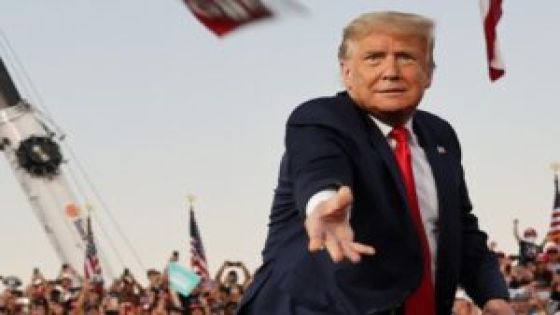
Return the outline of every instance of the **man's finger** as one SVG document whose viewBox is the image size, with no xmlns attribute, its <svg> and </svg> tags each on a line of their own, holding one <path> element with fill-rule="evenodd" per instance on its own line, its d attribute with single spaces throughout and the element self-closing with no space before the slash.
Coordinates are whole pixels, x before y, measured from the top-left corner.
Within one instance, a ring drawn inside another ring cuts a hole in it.
<svg viewBox="0 0 560 315">
<path fill-rule="evenodd" d="M 352 242 L 348 245 L 352 248 L 352 250 L 362 255 L 374 255 L 375 253 L 376 252 L 374 247 L 367 245 L 362 244 L 360 243 Z"/>
<path fill-rule="evenodd" d="M 336 197 L 337 195 L 338 207 L 341 208 L 345 208 L 351 204 L 353 200 L 353 197 L 350 188 L 347 186 L 341 186 L 338 191 Z"/>
<path fill-rule="evenodd" d="M 360 254 L 352 248 L 351 243 L 352 242 L 342 241 L 341 246 L 343 250 L 344 256 L 349 259 L 352 263 L 358 263 L 361 259 Z"/>
<path fill-rule="evenodd" d="M 324 243 L 322 239 L 320 238 L 314 238 L 309 240 L 309 251 L 313 252 L 318 251 L 323 249 L 324 245 L 323 245 Z"/>
<path fill-rule="evenodd" d="M 331 258 L 334 262 L 340 262 L 344 258 L 343 251 L 339 242 L 334 236 L 327 234 L 326 237 L 324 244 Z"/>
<path fill-rule="evenodd" d="M 323 249 L 324 243 L 324 238 L 325 238 L 323 229 L 316 223 L 310 223 L 313 222 L 309 219 L 307 219 L 305 223 L 305 224 L 309 238 L 309 243 L 308 247 L 311 252 L 317 251 Z"/>
</svg>

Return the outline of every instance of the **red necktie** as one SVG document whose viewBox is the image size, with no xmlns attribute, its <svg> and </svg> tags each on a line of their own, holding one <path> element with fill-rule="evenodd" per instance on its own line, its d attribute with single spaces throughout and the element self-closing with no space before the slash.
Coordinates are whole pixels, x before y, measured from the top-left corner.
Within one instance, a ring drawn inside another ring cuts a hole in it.
<svg viewBox="0 0 560 315">
<path fill-rule="evenodd" d="M 419 286 L 408 298 L 405 303 L 405 315 L 435 315 L 435 292 L 432 280 L 432 264 L 430 251 L 428 241 L 422 220 L 416 192 L 414 177 L 412 167 L 411 153 L 408 141 L 408 130 L 402 126 L 398 126 L 393 128 L 389 135 L 396 140 L 396 146 L 394 152 L 396 160 L 398 165 L 405 185 L 408 204 L 411 211 L 411 215 L 416 231 L 419 236 L 422 249 L 423 263 L 423 271 L 421 281 Z"/>
</svg>

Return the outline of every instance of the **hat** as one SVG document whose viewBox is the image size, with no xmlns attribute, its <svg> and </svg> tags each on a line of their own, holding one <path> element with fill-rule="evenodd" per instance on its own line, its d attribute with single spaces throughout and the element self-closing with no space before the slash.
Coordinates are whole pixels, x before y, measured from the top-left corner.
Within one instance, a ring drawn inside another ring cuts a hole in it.
<svg viewBox="0 0 560 315">
<path fill-rule="evenodd" d="M 537 237 L 537 233 L 535 229 L 531 227 L 530 227 L 526 229 L 525 230 L 523 235 L 525 238 L 530 237 Z"/>
<path fill-rule="evenodd" d="M 148 269 L 147 272 L 147 276 L 156 275 L 162 274 L 161 273 L 161 272 L 155 269 Z"/>
<path fill-rule="evenodd" d="M 22 285 L 22 282 L 18 277 L 14 276 L 7 276 L 2 279 L 3 284 L 9 289 L 11 290 L 15 290 L 20 286 Z"/>
</svg>

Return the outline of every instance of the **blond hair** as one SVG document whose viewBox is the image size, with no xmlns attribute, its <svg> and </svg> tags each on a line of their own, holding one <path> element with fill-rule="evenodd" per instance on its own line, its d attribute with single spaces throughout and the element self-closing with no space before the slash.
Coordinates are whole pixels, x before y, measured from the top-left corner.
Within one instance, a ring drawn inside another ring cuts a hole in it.
<svg viewBox="0 0 560 315">
<path fill-rule="evenodd" d="M 426 17 L 415 14 L 390 11 L 376 12 L 366 13 L 361 15 L 349 23 L 344 29 L 341 43 L 339 47 L 338 56 L 340 61 L 345 60 L 348 56 L 348 43 L 354 40 L 358 40 L 371 34 L 376 32 L 403 35 L 410 35 L 417 36 L 425 40 L 428 47 L 428 63 L 432 70 L 435 66 L 433 55 L 434 41 L 434 31 L 435 25 L 434 21 Z"/>
</svg>

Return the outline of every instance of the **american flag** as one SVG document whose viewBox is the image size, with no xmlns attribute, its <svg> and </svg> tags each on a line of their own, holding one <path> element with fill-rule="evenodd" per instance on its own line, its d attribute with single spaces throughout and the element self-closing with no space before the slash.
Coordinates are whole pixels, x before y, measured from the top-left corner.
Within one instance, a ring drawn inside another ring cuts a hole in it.
<svg viewBox="0 0 560 315">
<path fill-rule="evenodd" d="M 483 21 L 488 63 L 489 75 L 492 82 L 504 75 L 505 71 L 505 68 L 502 57 L 500 52 L 496 27 L 502 15 L 502 0 L 480 0 L 481 13 Z"/>
<path fill-rule="evenodd" d="M 560 244 L 560 195 L 558 179 L 557 173 L 554 180 L 555 184 L 555 191 L 554 204 L 553 206 L 551 222 L 549 234 L 548 236 L 550 241 L 553 241 Z"/>
<path fill-rule="evenodd" d="M 193 208 L 191 204 L 190 211 L 190 232 L 191 254 L 191 265 L 193 270 L 201 277 L 203 281 L 209 279 L 208 267 L 206 259 L 205 253 L 197 223 L 195 217 Z"/>
<path fill-rule="evenodd" d="M 272 12 L 259 0 L 183 0 L 185 4 L 200 22 L 206 26 L 210 30 L 218 36 L 223 36 L 241 26 L 258 20 L 272 16 Z"/>
<path fill-rule="evenodd" d="M 102 272 L 100 263 L 97 255 L 97 251 L 94 240 L 93 232 L 91 224 L 91 220 L 89 216 L 87 219 L 87 224 L 86 247 L 84 265 L 84 273 L 85 279 L 89 280 L 102 281 Z"/>
</svg>

